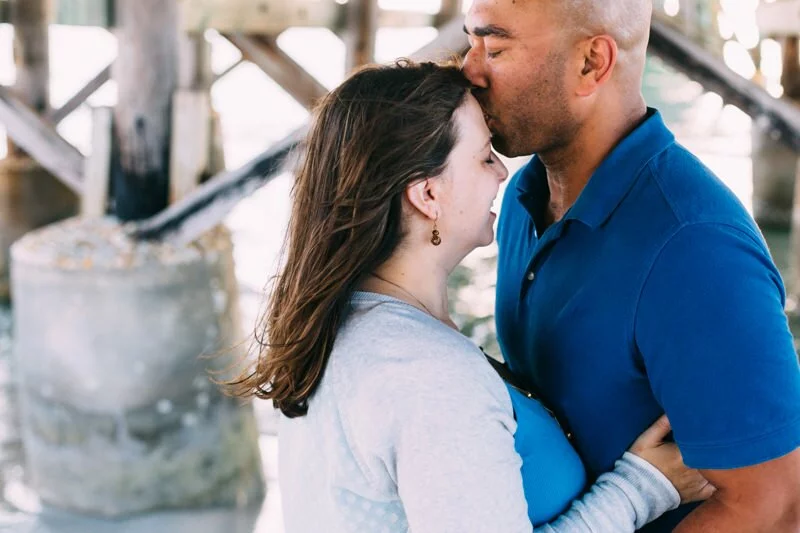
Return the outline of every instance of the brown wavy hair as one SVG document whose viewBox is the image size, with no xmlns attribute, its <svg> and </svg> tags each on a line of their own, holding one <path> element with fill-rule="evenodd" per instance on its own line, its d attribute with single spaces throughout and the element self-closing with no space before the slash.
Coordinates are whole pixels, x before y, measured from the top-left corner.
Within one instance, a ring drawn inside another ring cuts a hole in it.
<svg viewBox="0 0 800 533">
<path fill-rule="evenodd" d="M 364 278 L 390 257 L 403 238 L 402 196 L 409 183 L 441 175 L 458 137 L 453 116 L 471 87 L 458 66 L 401 60 L 391 66 L 371 66 L 360 70 L 322 100 L 316 108 L 293 190 L 293 204 L 284 251 L 286 261 L 274 284 L 262 322 L 262 334 L 257 336 L 259 355 L 255 366 L 227 385 L 232 394 L 271 399 L 288 418 L 307 414 L 308 401 L 320 383 L 339 328 L 349 311 L 349 299 Z"/>
</svg>

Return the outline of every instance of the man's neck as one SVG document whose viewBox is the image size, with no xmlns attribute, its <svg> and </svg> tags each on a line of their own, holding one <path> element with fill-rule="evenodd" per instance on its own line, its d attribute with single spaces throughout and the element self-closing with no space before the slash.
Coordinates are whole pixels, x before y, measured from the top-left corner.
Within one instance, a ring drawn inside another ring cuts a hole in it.
<svg viewBox="0 0 800 533">
<path fill-rule="evenodd" d="M 550 192 L 546 220 L 548 226 L 560 220 L 575 203 L 593 174 L 618 143 L 623 139 L 643 121 L 646 115 L 646 108 L 643 101 L 641 107 L 637 107 L 624 114 L 619 121 L 596 121 L 599 125 L 591 123 L 585 124 L 570 144 L 538 155 L 546 169 L 548 185 Z"/>
</svg>

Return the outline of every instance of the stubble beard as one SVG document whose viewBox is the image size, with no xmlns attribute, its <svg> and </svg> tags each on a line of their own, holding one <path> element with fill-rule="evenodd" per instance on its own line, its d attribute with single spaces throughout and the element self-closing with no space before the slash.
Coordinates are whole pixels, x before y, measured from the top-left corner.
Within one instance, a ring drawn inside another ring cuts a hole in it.
<svg viewBox="0 0 800 533">
<path fill-rule="evenodd" d="M 503 118 L 492 115 L 493 146 L 497 152 L 507 157 L 529 156 L 555 150 L 568 144 L 578 128 L 576 119 L 572 116 L 566 96 L 567 92 L 564 74 L 560 69 L 566 59 L 563 54 L 554 53 L 549 55 L 543 68 L 536 74 L 527 91 L 523 91 L 518 97 L 510 99 Z M 549 82 L 536 85 L 536 80 L 549 80 Z"/>
</svg>

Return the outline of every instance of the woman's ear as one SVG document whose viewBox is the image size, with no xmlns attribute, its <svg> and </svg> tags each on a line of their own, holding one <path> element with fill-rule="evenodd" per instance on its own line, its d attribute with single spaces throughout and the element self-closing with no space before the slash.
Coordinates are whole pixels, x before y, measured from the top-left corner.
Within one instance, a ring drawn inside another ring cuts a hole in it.
<svg viewBox="0 0 800 533">
<path fill-rule="evenodd" d="M 436 184 L 437 180 L 425 179 L 412 184 L 407 187 L 405 192 L 407 201 L 419 212 L 434 221 L 440 213 L 439 191 Z"/>
</svg>

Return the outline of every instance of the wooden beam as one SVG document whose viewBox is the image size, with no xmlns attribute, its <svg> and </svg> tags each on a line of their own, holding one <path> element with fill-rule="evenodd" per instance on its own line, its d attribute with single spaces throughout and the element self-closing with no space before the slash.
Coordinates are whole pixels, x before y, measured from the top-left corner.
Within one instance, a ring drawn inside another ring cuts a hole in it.
<svg viewBox="0 0 800 533">
<path fill-rule="evenodd" d="M 310 109 L 318 99 L 327 94 L 328 90 L 281 49 L 274 38 L 265 36 L 248 36 L 238 34 L 224 35 L 232 44 L 238 48 L 246 59 L 252 62 L 268 75 L 302 105 Z"/>
<path fill-rule="evenodd" d="M 200 186 L 182 202 L 173 205 L 158 215 L 140 223 L 131 234 L 136 239 L 164 239 L 168 234 L 169 242 L 187 244 L 218 224 L 233 208 L 237 203 L 275 177 L 284 166 L 287 158 L 307 134 L 307 128 L 303 127 L 280 141 L 239 169 L 224 172 Z"/>
<path fill-rule="evenodd" d="M 113 112 L 110 107 L 97 107 L 92 110 L 92 152 L 86 159 L 84 177 L 85 184 L 83 194 L 81 198 L 81 216 L 89 218 L 98 218 L 104 216 L 107 211 L 112 152 L 113 134 L 112 124 Z"/>
<path fill-rule="evenodd" d="M 762 36 L 767 37 L 778 37 L 797 36 L 800 32 L 800 0 L 779 0 L 769 3 L 761 2 L 756 12 L 756 20 Z"/>
<path fill-rule="evenodd" d="M 763 120 L 771 127 L 773 134 L 784 143 L 800 152 L 800 108 L 787 100 L 774 98 L 762 88 L 751 81 L 743 78 L 731 70 L 719 59 L 675 30 L 654 19 L 651 26 L 649 49 L 667 63 L 693 80 L 699 82 L 706 90 L 718 93 L 726 103 L 735 105 L 756 120 Z"/>
<path fill-rule="evenodd" d="M 178 90 L 173 98 L 172 121 L 172 141 L 170 153 L 170 203 L 178 202 L 195 190 L 200 183 L 209 165 L 211 142 L 211 102 L 208 90 Z"/>
<path fill-rule="evenodd" d="M 53 127 L 32 110 L 14 96 L 8 87 L 0 86 L 0 121 L 6 128 L 9 137 L 23 150 L 57 178 L 76 193 L 80 193 L 84 161 L 83 155 L 74 147 L 60 136 Z"/>
<path fill-rule="evenodd" d="M 14 85 L 14 92 L 24 105 L 40 115 L 49 112 L 50 89 L 49 84 L 49 38 L 48 29 L 50 4 L 48 0 L 18 0 L 11 3 L 11 21 L 14 29 L 13 52 L 16 70 L 16 79 Z M 9 154 L 21 155 L 21 151 L 9 141 L 8 150 Z"/>
<path fill-rule="evenodd" d="M 59 108 L 50 112 L 47 119 L 53 124 L 57 125 L 73 112 L 106 83 L 111 78 L 112 64 L 109 64 L 91 79 Z"/>
<path fill-rule="evenodd" d="M 204 33 L 182 33 L 178 39 L 178 88 L 188 90 L 209 90 L 214 80 L 214 75 L 211 66 L 211 43 L 206 40 Z"/>
<path fill-rule="evenodd" d="M 377 0 L 349 0 L 346 5 L 347 11 L 347 26 L 344 38 L 346 46 L 346 62 L 345 69 L 348 73 L 362 66 L 373 62 L 375 53 L 375 40 L 378 27 L 378 5 Z"/>
<path fill-rule="evenodd" d="M 319 27 L 332 27 L 339 12 L 339 5 L 331 0 L 212 0 L 182 0 L 178 2 L 180 11 L 180 29 L 187 32 L 202 32 L 208 29 L 215 29 L 221 33 L 267 34 L 276 35 L 290 27 L 314 26 Z"/>
</svg>

